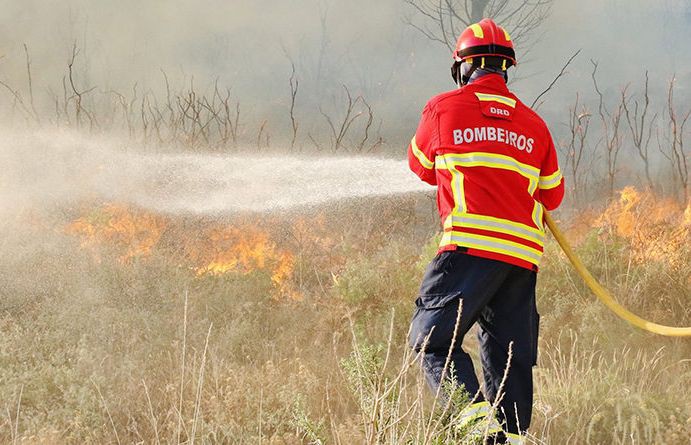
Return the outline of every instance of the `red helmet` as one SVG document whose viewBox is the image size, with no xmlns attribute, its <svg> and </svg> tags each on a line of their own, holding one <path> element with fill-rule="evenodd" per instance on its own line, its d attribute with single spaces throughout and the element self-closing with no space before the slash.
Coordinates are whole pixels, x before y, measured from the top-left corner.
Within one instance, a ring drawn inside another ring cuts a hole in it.
<svg viewBox="0 0 691 445">
<path fill-rule="evenodd" d="M 461 34 L 458 40 L 453 56 L 456 62 L 461 62 L 471 58 L 493 56 L 505 59 L 507 62 L 503 68 L 505 69 L 517 63 L 514 50 L 513 43 L 509 34 L 505 29 L 498 25 L 491 19 L 486 18 L 477 23 L 473 24 L 467 27 Z"/>
</svg>

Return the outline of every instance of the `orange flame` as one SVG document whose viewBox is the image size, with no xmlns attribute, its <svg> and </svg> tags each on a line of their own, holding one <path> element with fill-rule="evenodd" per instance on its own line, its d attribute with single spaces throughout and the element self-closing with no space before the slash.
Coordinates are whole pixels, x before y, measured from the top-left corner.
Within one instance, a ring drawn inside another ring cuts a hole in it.
<svg viewBox="0 0 691 445">
<path fill-rule="evenodd" d="M 296 259 L 292 253 L 278 248 L 268 232 L 260 229 L 253 224 L 245 223 L 226 227 L 216 226 L 200 230 L 196 226 L 193 233 L 190 229 L 166 230 L 167 238 L 176 237 L 167 244 L 182 246 L 182 250 L 178 250 L 179 260 L 194 271 L 199 276 L 231 274 L 247 274 L 257 271 L 266 271 L 277 296 L 298 299 L 301 295 L 293 288 L 292 279 Z M 111 251 L 122 264 L 131 263 L 132 259 L 148 257 L 160 245 L 163 230 L 174 222 L 140 211 L 132 211 L 123 206 L 108 204 L 74 220 L 66 228 L 66 232 L 80 237 L 80 246 L 90 251 L 99 263 L 104 252 Z"/>
<path fill-rule="evenodd" d="M 118 259 L 121 263 L 127 263 L 135 258 L 149 256 L 160 239 L 165 223 L 161 218 L 141 212 L 130 212 L 125 207 L 114 204 L 109 204 L 92 212 L 88 215 L 77 219 L 67 226 L 66 231 L 71 234 L 81 236 L 81 247 L 91 250 L 99 261 L 98 248 L 102 246 L 110 246 L 121 252 Z"/>
<path fill-rule="evenodd" d="M 666 261 L 675 267 L 682 264 L 689 244 L 691 232 L 691 203 L 687 204 L 685 210 L 675 201 L 671 199 L 658 197 L 649 192 L 639 192 L 633 187 L 625 187 L 620 193 L 620 201 L 612 202 L 596 221 L 593 226 L 610 230 L 620 237 L 629 241 L 632 251 L 633 259 L 637 262 L 642 263 L 648 261 Z"/>
<path fill-rule="evenodd" d="M 203 265 L 194 268 L 198 275 L 220 275 L 228 273 L 248 274 L 255 271 L 265 270 L 270 272 L 272 285 L 282 297 L 287 297 L 291 299 L 300 299 L 298 293 L 293 289 L 290 281 L 294 268 L 295 261 L 292 253 L 277 248 L 276 244 L 270 239 L 268 233 L 249 225 L 228 227 L 212 229 L 207 237 L 208 241 L 207 245 L 201 250 L 196 246 L 189 246 L 188 250 L 191 256 L 196 257 L 196 263 Z"/>
</svg>

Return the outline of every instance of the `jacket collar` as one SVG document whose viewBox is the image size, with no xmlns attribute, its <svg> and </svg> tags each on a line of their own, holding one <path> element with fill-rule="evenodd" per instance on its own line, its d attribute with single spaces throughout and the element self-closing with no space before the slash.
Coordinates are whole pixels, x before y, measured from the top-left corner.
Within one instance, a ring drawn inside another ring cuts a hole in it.
<svg viewBox="0 0 691 445">
<path fill-rule="evenodd" d="M 507 94 L 511 94 L 502 75 L 498 74 L 491 73 L 482 76 L 471 83 L 463 87 L 464 89 L 466 88 L 476 90 L 491 90 L 500 93 Z"/>
</svg>

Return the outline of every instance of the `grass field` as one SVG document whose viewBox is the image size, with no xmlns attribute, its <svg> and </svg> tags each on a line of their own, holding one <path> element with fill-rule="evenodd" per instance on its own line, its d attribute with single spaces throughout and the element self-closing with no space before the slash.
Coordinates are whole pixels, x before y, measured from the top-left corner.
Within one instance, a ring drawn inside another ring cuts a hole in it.
<svg viewBox="0 0 691 445">
<path fill-rule="evenodd" d="M 319 443 L 443 444 L 461 440 L 447 421 L 438 421 L 415 361 L 404 344 L 421 271 L 435 252 L 436 221 L 433 200 L 423 194 L 391 199 L 374 199 L 280 215 L 255 214 L 224 218 L 187 218 L 153 214 L 114 203 L 85 203 L 81 208 L 36 210 L 2 221 L 0 278 L 0 443 L 217 443 L 278 444 Z M 598 303 L 567 263 L 556 244 L 550 239 L 538 283 L 538 305 L 542 319 L 531 442 L 569 444 L 681 444 L 691 437 L 691 345 L 688 340 L 659 337 L 631 328 Z M 608 208 L 578 212 L 561 222 L 587 265 L 625 306 L 648 319 L 672 325 L 691 325 L 691 208 L 628 188 Z"/>
</svg>

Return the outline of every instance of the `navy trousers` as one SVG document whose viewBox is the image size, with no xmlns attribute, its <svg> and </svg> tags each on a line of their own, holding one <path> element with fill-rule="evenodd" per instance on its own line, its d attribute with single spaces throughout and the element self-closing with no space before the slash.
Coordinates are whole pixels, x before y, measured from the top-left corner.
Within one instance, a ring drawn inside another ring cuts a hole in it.
<svg viewBox="0 0 691 445">
<path fill-rule="evenodd" d="M 535 300 L 536 272 L 506 263 L 469 255 L 459 250 L 439 253 L 426 268 L 411 325 L 409 343 L 418 352 L 423 349 L 422 365 L 428 382 L 435 394 L 441 382 L 443 368 L 448 354 L 454 366 L 446 371 L 446 377 L 461 383 L 476 401 L 489 400 L 492 404 L 496 400 L 507 362 L 510 367 L 501 396 L 499 417 L 506 431 L 516 433 L 527 430 L 530 424 L 533 398 L 532 367 L 536 364 L 539 321 Z M 479 325 L 478 335 L 485 391 L 481 392 L 471 358 L 463 348 L 463 339 L 476 321 Z M 454 348 L 450 351 L 459 305 L 461 312 Z M 512 343 L 512 360 L 508 361 L 509 344 Z"/>
</svg>

